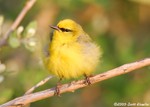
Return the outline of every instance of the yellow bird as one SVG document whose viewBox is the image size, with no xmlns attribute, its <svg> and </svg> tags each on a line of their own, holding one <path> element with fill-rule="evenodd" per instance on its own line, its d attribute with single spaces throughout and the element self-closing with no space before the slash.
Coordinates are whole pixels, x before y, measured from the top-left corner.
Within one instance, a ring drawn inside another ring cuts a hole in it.
<svg viewBox="0 0 150 107">
<path fill-rule="evenodd" d="M 64 79 L 75 78 L 80 77 L 78 76 L 84 75 L 86 78 L 88 84 L 90 84 L 89 77 L 95 69 L 99 61 L 99 59 L 101 56 L 101 52 L 99 46 L 96 45 L 91 39 L 87 33 L 85 33 L 81 26 L 74 21 L 70 19 L 63 19 L 65 20 L 61 20 L 57 25 L 58 26 L 52 26 L 50 27 L 54 29 L 53 35 L 50 42 L 48 50 L 49 54 L 45 59 L 46 59 L 45 62 L 46 68 L 53 74 L 60 78 L 60 80 L 64 78 Z"/>
</svg>

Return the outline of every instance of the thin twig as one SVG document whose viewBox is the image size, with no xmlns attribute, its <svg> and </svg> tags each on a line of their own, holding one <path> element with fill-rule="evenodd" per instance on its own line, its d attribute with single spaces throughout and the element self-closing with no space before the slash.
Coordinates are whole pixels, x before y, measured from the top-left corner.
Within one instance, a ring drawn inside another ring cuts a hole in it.
<svg viewBox="0 0 150 107">
<path fill-rule="evenodd" d="M 150 66 L 150 58 L 146 58 L 146 59 L 131 63 L 123 65 L 119 67 L 108 71 L 94 76 L 90 78 L 91 85 L 92 84 L 111 78 L 119 75 L 125 74 L 127 73 L 135 70 L 146 66 Z M 18 105 L 22 105 L 23 106 L 32 102 L 33 102 L 44 99 L 49 97 L 54 96 L 55 90 L 55 88 L 50 88 L 52 89 L 49 89 L 42 91 L 27 95 L 22 96 L 8 102 L 2 105 L 0 105 L 0 107 L 13 107 Z M 60 88 L 60 93 L 70 92 L 74 92 L 74 90 L 87 86 L 87 84 L 85 84 L 85 80 L 80 80 L 78 81 L 74 81 L 70 83 L 62 85 Z"/>
<path fill-rule="evenodd" d="M 34 86 L 27 91 L 24 95 L 27 95 L 33 93 L 34 90 L 39 87 L 43 85 L 55 76 L 50 75 L 52 76 L 49 76 L 42 80 Z M 30 107 L 30 103 L 24 106 L 25 107 Z M 17 106 L 20 107 L 22 107 L 22 105 Z"/>
<path fill-rule="evenodd" d="M 52 78 L 53 78 L 53 76 L 50 76 L 46 77 L 46 78 L 42 80 L 34 86 L 28 90 L 25 94 L 25 95 L 30 94 L 37 88 L 43 85 L 47 82 Z"/>
<path fill-rule="evenodd" d="M 17 27 L 23 19 L 28 11 L 29 11 L 34 4 L 35 4 L 36 0 L 27 0 L 26 4 L 25 5 L 21 11 L 16 19 L 12 25 L 8 30 L 0 41 L 0 47 L 1 47 L 7 44 L 7 40 L 10 35 Z"/>
</svg>

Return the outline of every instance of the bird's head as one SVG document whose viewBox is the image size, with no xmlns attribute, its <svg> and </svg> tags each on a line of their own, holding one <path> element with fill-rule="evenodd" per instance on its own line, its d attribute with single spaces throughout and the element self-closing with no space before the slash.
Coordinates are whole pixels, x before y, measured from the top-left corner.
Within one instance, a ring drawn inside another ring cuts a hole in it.
<svg viewBox="0 0 150 107">
<path fill-rule="evenodd" d="M 49 26 L 55 30 L 53 36 L 53 38 L 57 39 L 61 39 L 63 41 L 70 41 L 70 42 L 75 40 L 76 39 L 81 35 L 85 33 L 84 32 L 81 26 L 74 21 L 70 19 L 66 19 L 61 21 L 56 25 L 58 26 Z"/>
</svg>

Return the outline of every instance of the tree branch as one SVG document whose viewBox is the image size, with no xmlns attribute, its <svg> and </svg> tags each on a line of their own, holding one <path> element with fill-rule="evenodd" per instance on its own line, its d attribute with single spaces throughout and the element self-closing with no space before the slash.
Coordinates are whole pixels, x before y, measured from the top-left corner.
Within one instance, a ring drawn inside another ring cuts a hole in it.
<svg viewBox="0 0 150 107">
<path fill-rule="evenodd" d="M 46 78 L 42 80 L 34 86 L 28 90 L 25 94 L 25 95 L 30 94 L 37 88 L 41 86 L 47 82 L 52 78 L 53 78 L 53 76 L 50 76 L 46 77 Z"/>
<path fill-rule="evenodd" d="M 7 40 L 9 36 L 17 27 L 23 19 L 28 11 L 29 11 L 36 1 L 37 0 L 27 0 L 26 4 L 25 5 L 20 13 L 12 25 L 8 30 L 0 41 L 0 47 L 1 47 L 7 44 Z"/>
<path fill-rule="evenodd" d="M 135 70 L 146 66 L 150 66 L 150 58 L 146 58 L 146 59 L 131 63 L 123 65 L 114 69 L 108 71 L 94 76 L 90 78 L 91 84 L 93 84 L 110 78 L 120 75 L 125 74 L 129 72 L 131 72 Z M 8 102 L 2 105 L 0 105 L 0 107 L 13 107 L 18 105 L 22 105 L 23 106 L 32 102 L 33 102 L 44 99 L 49 97 L 54 96 L 55 88 L 50 88 L 52 89 L 49 89 L 42 91 L 27 95 L 22 96 Z M 87 84 L 85 84 L 85 80 L 80 80 L 78 81 L 74 81 L 70 83 L 62 85 L 60 88 L 60 93 L 70 92 L 74 92 L 74 90 L 87 86 Z"/>
</svg>

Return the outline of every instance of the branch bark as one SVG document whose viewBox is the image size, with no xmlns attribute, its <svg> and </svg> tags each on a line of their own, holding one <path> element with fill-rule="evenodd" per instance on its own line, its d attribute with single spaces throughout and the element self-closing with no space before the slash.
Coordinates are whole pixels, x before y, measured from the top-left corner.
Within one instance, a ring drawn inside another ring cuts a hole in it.
<svg viewBox="0 0 150 107">
<path fill-rule="evenodd" d="M 116 68 L 100 74 L 94 76 L 90 78 L 91 84 L 93 84 L 110 78 L 120 75 L 125 74 L 129 72 L 131 72 L 135 70 L 146 66 L 150 66 L 150 58 L 145 58 L 147 59 L 142 60 L 127 64 L 121 66 Z M 56 87 L 52 88 L 42 91 L 27 95 L 22 96 L 8 102 L 2 105 L 0 105 L 0 107 L 10 107 L 19 106 L 19 105 L 23 106 L 30 103 L 40 100 L 53 96 L 54 96 L 55 88 Z M 85 85 L 85 80 L 80 80 L 78 81 L 74 81 L 70 83 L 65 84 L 60 87 L 60 93 L 70 92 L 74 92 L 74 90 L 88 86 L 87 85 L 86 83 Z"/>
<path fill-rule="evenodd" d="M 20 12 L 18 16 L 12 25 L 8 30 L 0 41 L 0 47 L 1 47 L 7 44 L 7 40 L 9 36 L 17 27 L 23 19 L 28 11 L 29 11 L 36 1 L 37 0 L 27 0 L 27 1 L 21 12 Z"/>
</svg>

